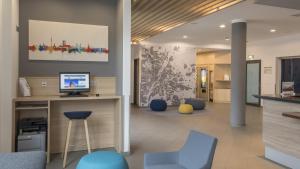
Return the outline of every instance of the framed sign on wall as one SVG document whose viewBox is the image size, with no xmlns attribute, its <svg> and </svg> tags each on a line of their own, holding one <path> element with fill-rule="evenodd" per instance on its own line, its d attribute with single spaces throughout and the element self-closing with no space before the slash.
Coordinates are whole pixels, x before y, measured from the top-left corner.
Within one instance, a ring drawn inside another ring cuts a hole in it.
<svg viewBox="0 0 300 169">
<path fill-rule="evenodd" d="M 58 22 L 41 21 L 35 20 L 29 20 L 29 44 L 28 48 L 29 56 L 29 60 L 43 60 L 66 61 L 87 61 L 108 62 L 108 55 L 109 51 L 108 46 L 108 26 L 91 25 L 83 24 L 66 23 Z"/>
</svg>

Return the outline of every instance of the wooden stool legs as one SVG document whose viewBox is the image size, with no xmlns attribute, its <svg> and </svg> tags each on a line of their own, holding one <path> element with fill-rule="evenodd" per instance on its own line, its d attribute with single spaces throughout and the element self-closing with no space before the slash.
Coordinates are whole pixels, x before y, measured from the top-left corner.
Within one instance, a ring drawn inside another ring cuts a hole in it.
<svg viewBox="0 0 300 169">
<path fill-rule="evenodd" d="M 88 153 L 91 153 L 90 143 L 89 139 L 89 135 L 87 121 L 88 120 L 84 120 L 84 124 L 85 128 L 86 139 L 87 145 Z"/>
<path fill-rule="evenodd" d="M 65 145 L 65 149 L 63 157 L 63 168 L 67 167 L 66 166 L 67 157 L 69 144 L 71 131 L 72 125 L 72 120 L 69 120 L 68 128 L 67 133 L 66 141 Z M 87 145 L 88 153 L 91 153 L 91 148 L 90 146 L 89 135 L 87 122 L 86 118 L 84 121 L 85 133 Z"/>
<path fill-rule="evenodd" d="M 72 125 L 72 120 L 69 120 L 68 128 L 67 133 L 66 141 L 65 146 L 64 156 L 63 161 L 63 168 L 65 168 L 66 164 L 68 150 L 70 137 Z"/>
</svg>

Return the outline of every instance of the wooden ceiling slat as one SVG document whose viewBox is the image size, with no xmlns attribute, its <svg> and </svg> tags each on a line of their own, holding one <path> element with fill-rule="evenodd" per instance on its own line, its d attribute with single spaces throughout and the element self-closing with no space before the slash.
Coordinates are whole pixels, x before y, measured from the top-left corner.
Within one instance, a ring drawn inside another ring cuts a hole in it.
<svg viewBox="0 0 300 169">
<path fill-rule="evenodd" d="M 132 15 L 132 20 L 134 20 L 140 17 L 144 17 L 148 15 L 146 14 L 156 11 L 162 7 L 164 7 L 168 5 L 168 2 L 169 3 L 172 3 L 172 1 L 158 0 L 153 0 L 151 4 L 149 3 L 151 5 L 147 6 L 144 6 L 148 8 L 144 9 L 146 8 L 142 9 L 136 9 Z M 170 4 L 169 5 L 172 5 Z"/>
<path fill-rule="evenodd" d="M 160 13 L 160 16 L 156 15 L 156 17 L 152 17 L 151 19 L 146 20 L 142 20 L 142 22 L 138 24 L 140 26 L 134 25 L 132 25 L 133 29 L 133 33 L 134 32 L 138 30 L 143 30 L 144 28 L 144 26 L 149 26 L 153 27 L 153 25 L 157 27 L 162 27 L 160 26 L 167 25 L 168 23 L 168 22 L 176 20 L 178 18 L 181 20 L 180 18 L 184 16 L 185 15 L 189 14 L 188 11 L 190 9 L 182 8 L 178 9 L 180 10 L 176 10 L 177 7 L 176 6 L 174 10 L 172 9 L 173 13 L 166 11 L 168 13 Z M 147 25 L 143 24 L 141 23 L 147 23 Z M 136 27 L 137 29 L 137 30 L 135 29 Z M 193 5 L 192 3 L 191 5 Z"/>
<path fill-rule="evenodd" d="M 195 16 L 197 16 L 200 14 L 198 13 L 184 13 L 180 15 L 176 15 L 176 13 L 175 11 L 175 15 L 171 15 L 161 16 L 164 18 L 155 18 L 152 20 L 151 21 L 147 21 L 147 25 L 142 25 L 138 27 L 135 27 L 135 24 L 133 27 L 140 29 L 140 30 L 145 28 L 143 26 L 156 25 L 160 26 L 161 25 L 168 25 L 168 23 L 175 21 L 189 20 Z M 214 3 L 218 3 L 225 0 L 214 0 Z M 204 6 L 202 7 L 204 10 L 213 6 Z M 159 22 L 154 22 L 157 20 L 159 20 Z M 133 31 L 138 31 L 134 29 L 133 29 Z M 214 5 L 212 4 L 207 4 L 210 5 Z"/>
<path fill-rule="evenodd" d="M 182 20 L 189 21 L 194 18 L 194 17 L 199 15 L 199 13 L 187 13 L 184 15 L 173 16 L 169 16 L 163 17 L 165 18 L 159 21 L 161 22 L 156 23 L 152 23 L 148 21 L 148 25 L 143 25 L 136 28 L 138 28 L 137 30 L 133 29 L 134 32 L 138 32 L 142 31 L 146 33 L 152 30 L 150 30 L 147 32 L 142 30 L 146 29 L 145 28 L 145 26 L 148 26 L 152 24 L 152 27 L 156 25 L 163 25 L 164 23 L 164 27 L 169 27 L 169 25 L 174 24 L 172 25 L 177 25 L 181 23 L 183 23 Z M 219 4 L 223 2 L 224 4 L 224 0 L 212 0 L 215 2 L 213 3 L 205 4 L 206 5 L 201 7 L 201 11 L 204 11 L 205 14 L 205 10 L 210 10 L 211 8 L 215 8 L 219 6 L 215 4 L 216 3 Z M 200 7 L 196 8 L 194 9 L 200 9 L 198 8 Z M 168 21 L 168 23 L 165 22 Z"/>
<path fill-rule="evenodd" d="M 144 39 L 158 34 L 165 31 L 181 25 L 192 21 L 200 17 L 205 16 L 209 14 L 233 5 L 245 0 L 132 0 L 132 40 L 137 41 L 144 40 Z"/>
<path fill-rule="evenodd" d="M 140 25 L 140 24 L 145 22 L 149 23 L 154 20 L 154 21 L 158 21 L 158 20 L 163 18 L 168 15 L 173 15 L 173 14 L 178 12 L 178 10 L 179 6 L 184 5 L 186 2 L 186 0 L 184 0 L 176 1 L 175 3 L 171 0 L 169 3 L 164 6 L 160 6 L 159 8 L 153 8 L 154 11 L 150 14 L 149 15 L 144 17 L 142 16 L 139 17 L 137 21 L 133 20 L 132 26 L 135 27 L 136 25 Z M 148 11 L 147 13 L 149 13 Z"/>
</svg>

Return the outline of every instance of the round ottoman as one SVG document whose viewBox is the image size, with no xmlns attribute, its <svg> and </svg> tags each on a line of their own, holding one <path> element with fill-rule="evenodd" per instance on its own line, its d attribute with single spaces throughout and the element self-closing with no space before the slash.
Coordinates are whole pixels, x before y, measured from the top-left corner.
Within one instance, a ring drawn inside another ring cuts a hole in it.
<svg viewBox="0 0 300 169">
<path fill-rule="evenodd" d="M 185 100 L 185 104 L 189 104 L 192 105 L 194 110 L 203 110 L 205 107 L 205 102 L 203 100 L 190 98 L 186 98 Z"/>
<path fill-rule="evenodd" d="M 165 111 L 167 108 L 167 104 L 165 100 L 159 99 L 155 99 L 151 101 L 150 106 L 151 110 L 154 111 Z"/>
<path fill-rule="evenodd" d="M 189 114 L 193 113 L 193 109 L 192 105 L 188 104 L 180 104 L 179 109 L 178 108 L 179 113 L 184 114 Z"/>
<path fill-rule="evenodd" d="M 124 158 L 123 156 L 116 152 L 112 151 L 97 151 L 99 152 L 94 152 L 90 154 L 83 156 L 80 160 L 76 168 L 77 169 L 129 169 L 127 162 Z"/>
</svg>

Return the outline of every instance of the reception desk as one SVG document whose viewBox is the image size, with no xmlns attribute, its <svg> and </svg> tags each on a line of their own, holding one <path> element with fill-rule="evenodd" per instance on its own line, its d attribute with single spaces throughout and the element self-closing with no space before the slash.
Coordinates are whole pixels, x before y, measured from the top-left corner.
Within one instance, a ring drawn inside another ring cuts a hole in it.
<svg viewBox="0 0 300 169">
<path fill-rule="evenodd" d="M 265 156 L 266 158 L 291 168 L 300 168 L 300 112 L 300 98 L 298 97 L 283 98 L 279 96 L 270 96 L 255 96 L 263 99 L 263 141 L 265 145 Z"/>
</svg>

